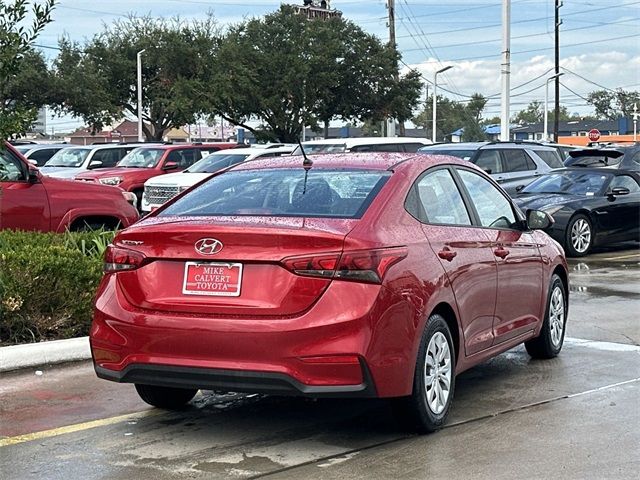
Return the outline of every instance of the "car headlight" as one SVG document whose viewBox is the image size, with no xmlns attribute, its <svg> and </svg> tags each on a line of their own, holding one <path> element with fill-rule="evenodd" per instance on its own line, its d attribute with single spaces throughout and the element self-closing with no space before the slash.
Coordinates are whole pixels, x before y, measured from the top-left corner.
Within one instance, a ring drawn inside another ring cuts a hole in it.
<svg viewBox="0 0 640 480">
<path fill-rule="evenodd" d="M 122 177 L 107 177 L 103 178 L 100 178 L 99 181 L 101 184 L 114 186 L 119 184 L 122 183 Z"/>
<path fill-rule="evenodd" d="M 541 208 L 541 210 L 550 215 L 553 215 L 559 211 L 565 206 L 562 205 L 554 205 L 550 206 Z"/>
</svg>

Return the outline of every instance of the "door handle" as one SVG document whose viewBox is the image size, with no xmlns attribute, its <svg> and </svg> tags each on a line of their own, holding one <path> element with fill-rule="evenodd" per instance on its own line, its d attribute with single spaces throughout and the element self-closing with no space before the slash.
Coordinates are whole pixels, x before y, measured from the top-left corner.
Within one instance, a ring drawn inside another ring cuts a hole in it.
<svg viewBox="0 0 640 480">
<path fill-rule="evenodd" d="M 503 259 L 507 257 L 510 253 L 510 251 L 501 246 L 499 246 L 494 250 L 494 254 L 498 257 L 502 258 Z"/>
<path fill-rule="evenodd" d="M 439 253 L 438 251 L 438 255 L 440 258 L 450 262 L 457 256 L 457 252 L 453 251 L 451 251 L 448 247 L 444 247 Z"/>
</svg>

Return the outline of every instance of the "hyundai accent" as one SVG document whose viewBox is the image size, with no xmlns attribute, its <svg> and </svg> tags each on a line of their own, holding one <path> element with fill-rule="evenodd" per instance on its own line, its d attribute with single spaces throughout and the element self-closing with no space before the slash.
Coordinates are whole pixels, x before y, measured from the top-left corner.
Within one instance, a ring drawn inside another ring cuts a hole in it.
<svg viewBox="0 0 640 480">
<path fill-rule="evenodd" d="M 451 157 L 403 154 L 364 153 L 315 156 L 302 162 L 302 156 L 247 162 L 214 176 L 180 195 L 115 237 L 105 256 L 105 274 L 98 291 L 90 339 L 97 376 L 108 380 L 133 383 L 142 399 L 154 407 L 182 408 L 201 390 L 261 392 L 283 395 L 371 397 L 391 398 L 412 428 L 425 433 L 441 428 L 451 407 L 457 374 L 522 343 L 533 358 L 552 358 L 562 349 L 568 305 L 567 265 L 561 247 L 540 229 L 548 228 L 553 219 L 545 212 L 531 211 L 524 215 L 497 184 L 473 164 Z"/>
</svg>

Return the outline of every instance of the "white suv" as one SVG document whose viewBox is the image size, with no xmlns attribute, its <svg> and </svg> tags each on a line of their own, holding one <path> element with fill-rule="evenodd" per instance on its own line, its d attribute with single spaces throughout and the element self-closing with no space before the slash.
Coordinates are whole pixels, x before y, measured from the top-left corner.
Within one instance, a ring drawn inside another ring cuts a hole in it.
<svg viewBox="0 0 640 480">
<path fill-rule="evenodd" d="M 246 161 L 258 159 L 288 155 L 295 149 L 295 145 L 264 148 L 237 148 L 218 151 L 200 160 L 181 172 L 153 177 L 145 182 L 141 208 L 142 212 L 147 213 L 157 208 L 178 194 L 218 171 Z"/>
<path fill-rule="evenodd" d="M 55 153 L 40 169 L 41 173 L 48 176 L 66 179 L 72 179 L 78 174 L 83 173 L 88 170 L 113 167 L 126 155 L 135 148 L 142 146 L 149 146 L 149 143 L 132 143 L 122 144 L 115 143 L 111 144 L 97 144 L 85 146 L 71 146 L 62 149 Z"/>
</svg>

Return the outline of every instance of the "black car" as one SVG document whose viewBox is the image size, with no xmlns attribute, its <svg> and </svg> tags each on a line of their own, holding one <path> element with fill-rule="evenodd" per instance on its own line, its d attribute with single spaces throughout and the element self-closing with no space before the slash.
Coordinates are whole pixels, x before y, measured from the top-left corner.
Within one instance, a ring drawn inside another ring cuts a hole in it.
<svg viewBox="0 0 640 480">
<path fill-rule="evenodd" d="M 605 167 L 636 171 L 640 171 L 640 142 L 632 145 L 601 148 L 596 149 L 590 148 L 573 150 L 569 152 L 569 156 L 564 163 L 566 167 Z"/>
<path fill-rule="evenodd" d="M 594 246 L 633 240 L 640 241 L 640 173 L 628 170 L 581 167 L 575 167 L 556 170 L 539 178 L 521 190 L 515 198 L 516 202 L 525 213 L 529 209 L 545 211 L 553 217 L 556 222 L 546 231 L 564 247 L 568 256 L 578 257 L 588 254 Z"/>
</svg>

